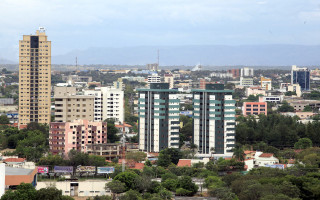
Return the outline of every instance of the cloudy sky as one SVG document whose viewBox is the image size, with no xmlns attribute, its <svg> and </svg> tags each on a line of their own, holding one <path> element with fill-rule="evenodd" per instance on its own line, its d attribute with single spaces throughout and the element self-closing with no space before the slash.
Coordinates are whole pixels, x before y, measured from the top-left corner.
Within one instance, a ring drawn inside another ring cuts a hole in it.
<svg viewBox="0 0 320 200">
<path fill-rule="evenodd" d="M 52 42 L 53 55 L 60 55 L 75 49 L 85 49 L 91 47 L 116 47 L 150 45 L 154 46 L 161 45 L 200 45 L 221 44 L 230 45 L 253 44 L 300 44 L 313 45 L 320 44 L 320 0 L 315 0 L 0 0 L 0 58 L 10 58 L 16 53 L 18 41 L 25 34 L 32 34 L 40 26 L 45 27 L 47 34 Z"/>
</svg>

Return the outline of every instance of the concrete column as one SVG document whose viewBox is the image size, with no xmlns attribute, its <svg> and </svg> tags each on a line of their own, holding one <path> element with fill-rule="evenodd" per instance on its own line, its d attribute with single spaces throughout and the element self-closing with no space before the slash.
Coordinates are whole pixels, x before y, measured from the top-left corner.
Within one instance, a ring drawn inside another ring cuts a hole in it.
<svg viewBox="0 0 320 200">
<path fill-rule="evenodd" d="M 0 163 L 0 199 L 1 197 L 5 192 L 5 165 L 4 163 Z"/>
</svg>

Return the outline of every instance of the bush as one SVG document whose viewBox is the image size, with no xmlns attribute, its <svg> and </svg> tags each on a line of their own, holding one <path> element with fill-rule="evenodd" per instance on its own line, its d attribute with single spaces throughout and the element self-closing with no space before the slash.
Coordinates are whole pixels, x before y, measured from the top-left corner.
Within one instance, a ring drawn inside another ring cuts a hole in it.
<svg viewBox="0 0 320 200">
<path fill-rule="evenodd" d="M 192 196 L 192 191 L 187 190 L 182 188 L 178 188 L 176 191 L 176 195 L 179 196 Z"/>
</svg>

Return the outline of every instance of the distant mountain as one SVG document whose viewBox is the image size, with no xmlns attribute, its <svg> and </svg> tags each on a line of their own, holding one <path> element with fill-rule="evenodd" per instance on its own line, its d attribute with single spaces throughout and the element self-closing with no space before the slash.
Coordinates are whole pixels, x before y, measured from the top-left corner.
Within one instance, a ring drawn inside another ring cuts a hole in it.
<svg viewBox="0 0 320 200">
<path fill-rule="evenodd" d="M 16 64 L 14 61 L 6 59 L 0 58 L 0 64 Z"/>
<path fill-rule="evenodd" d="M 115 64 L 138 65 L 143 65 L 149 63 L 153 63 L 157 62 L 157 50 L 160 49 L 160 65 L 164 66 L 175 65 L 193 65 L 200 63 L 204 65 L 223 66 L 245 65 L 250 66 L 283 66 L 298 65 L 309 66 L 320 65 L 320 45 L 249 45 L 232 46 L 222 45 L 190 45 L 186 46 L 162 46 L 158 47 L 154 46 L 127 47 L 117 48 L 91 48 L 84 50 L 76 50 L 64 55 L 54 56 L 52 59 L 53 64 L 75 64 L 75 57 L 78 57 L 78 64 Z"/>
</svg>

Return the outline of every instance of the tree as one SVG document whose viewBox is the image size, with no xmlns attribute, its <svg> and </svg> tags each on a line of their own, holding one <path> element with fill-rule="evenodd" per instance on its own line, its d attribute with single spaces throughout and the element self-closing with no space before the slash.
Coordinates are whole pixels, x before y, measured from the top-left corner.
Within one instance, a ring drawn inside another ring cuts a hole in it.
<svg viewBox="0 0 320 200">
<path fill-rule="evenodd" d="M 20 157 L 24 157 L 31 161 L 38 161 L 43 155 L 46 151 L 47 151 L 48 147 L 46 144 L 47 140 L 45 136 L 39 131 L 28 131 L 27 133 L 27 137 L 24 139 L 18 142 L 18 144 L 16 148 L 16 152 L 19 156 Z"/>
<path fill-rule="evenodd" d="M 147 154 L 143 152 L 138 151 L 136 152 L 128 152 L 126 155 L 126 159 L 130 160 L 134 160 L 136 162 L 141 162 L 145 160 L 147 156 Z"/>
<path fill-rule="evenodd" d="M 10 124 L 10 122 L 7 116 L 5 115 L 0 115 L 0 124 Z"/>
<path fill-rule="evenodd" d="M 175 164 L 176 165 L 182 157 L 182 154 L 180 150 L 178 149 L 172 148 L 168 148 L 163 150 L 159 153 L 159 155 L 157 163 L 160 166 L 167 167 L 169 166 L 171 162 Z"/>
<path fill-rule="evenodd" d="M 182 188 L 191 192 L 190 194 L 192 195 L 196 193 L 198 191 L 198 187 L 194 182 L 193 184 L 192 180 L 190 176 L 184 176 L 180 178 L 179 179 L 177 188 Z"/>
<path fill-rule="evenodd" d="M 163 181 L 161 185 L 165 188 L 171 191 L 175 191 L 177 189 L 178 183 L 179 183 L 177 179 L 167 178 L 169 179 L 165 179 L 167 180 Z"/>
<path fill-rule="evenodd" d="M 312 112 L 312 110 L 311 106 L 307 105 L 306 105 L 303 110 L 303 112 Z"/>
<path fill-rule="evenodd" d="M 120 199 L 121 200 L 141 200 L 142 198 L 139 192 L 134 190 L 130 190 L 126 192 L 125 195 L 121 196 Z"/>
<path fill-rule="evenodd" d="M 287 101 L 283 101 L 281 106 L 279 108 L 278 106 L 278 111 L 281 112 L 294 112 L 294 107 L 290 106 Z"/>
<path fill-rule="evenodd" d="M 115 126 L 113 123 L 107 123 L 107 142 L 110 143 L 115 143 L 115 142 L 120 140 L 120 138 L 117 134 L 119 131 Z"/>
<path fill-rule="evenodd" d="M 169 191 L 165 189 L 161 189 L 159 192 L 159 194 L 161 198 L 161 199 L 166 200 L 171 200 L 172 198 L 172 193 Z"/>
<path fill-rule="evenodd" d="M 126 191 L 126 187 L 125 183 L 122 182 L 118 180 L 112 180 L 112 181 L 106 184 L 106 188 L 109 188 L 110 189 L 112 193 L 117 194 L 118 194 L 122 193 Z"/>
<path fill-rule="evenodd" d="M 47 188 L 43 188 L 37 191 L 37 200 L 70 200 L 74 199 L 68 196 L 63 196 L 62 194 L 62 190 L 58 190 L 57 188 L 53 187 L 49 187 Z"/>
<path fill-rule="evenodd" d="M 145 162 L 145 166 L 151 167 L 152 165 L 152 164 L 150 160 L 146 160 Z"/>
<path fill-rule="evenodd" d="M 137 177 L 139 177 L 136 173 L 127 171 L 119 173 L 117 176 L 115 176 L 114 180 L 117 180 L 125 184 L 126 188 L 126 192 L 127 191 L 131 189 L 135 189 L 136 187 L 136 182 L 135 182 Z"/>
<path fill-rule="evenodd" d="M 49 169 L 53 169 L 53 166 L 60 166 L 64 165 L 65 161 L 63 159 L 60 155 L 55 155 L 49 154 L 49 155 L 45 157 L 41 157 L 38 163 L 37 164 L 37 165 L 48 166 L 51 168 Z"/>
<path fill-rule="evenodd" d="M 240 161 L 244 161 L 244 155 L 245 157 L 244 151 L 242 147 L 238 145 L 237 144 L 235 148 L 233 148 L 233 155 L 236 159 Z"/>
<path fill-rule="evenodd" d="M 300 138 L 302 139 L 298 139 L 300 140 L 294 144 L 294 148 L 297 149 L 306 149 L 312 147 L 312 141 L 308 138 Z"/>
<path fill-rule="evenodd" d="M 285 94 L 285 96 L 290 96 L 297 95 L 296 92 L 297 91 L 287 91 Z"/>
<path fill-rule="evenodd" d="M 217 197 L 218 199 L 225 200 L 238 200 L 238 198 L 235 193 L 232 192 L 231 189 L 230 189 L 226 187 L 220 187 L 218 188 L 214 188 L 209 190 L 209 195 L 213 197 Z"/>
<path fill-rule="evenodd" d="M 26 200 L 37 199 L 37 193 L 36 189 L 31 185 L 33 184 L 25 183 L 21 183 L 18 187 L 17 185 L 17 190 L 13 192 L 12 190 L 8 190 L 1 198 L 1 200 Z"/>
</svg>

